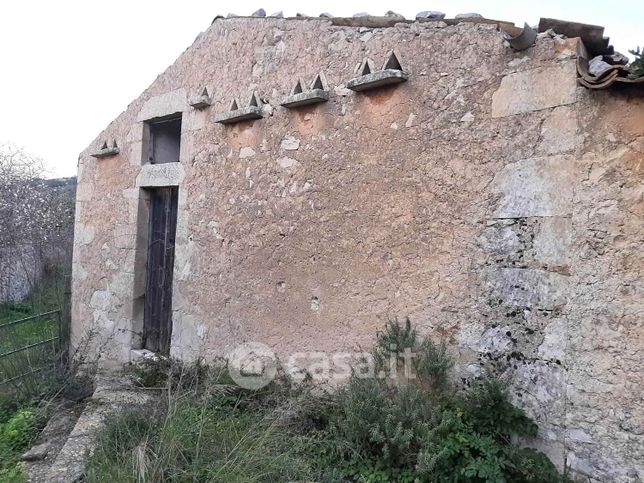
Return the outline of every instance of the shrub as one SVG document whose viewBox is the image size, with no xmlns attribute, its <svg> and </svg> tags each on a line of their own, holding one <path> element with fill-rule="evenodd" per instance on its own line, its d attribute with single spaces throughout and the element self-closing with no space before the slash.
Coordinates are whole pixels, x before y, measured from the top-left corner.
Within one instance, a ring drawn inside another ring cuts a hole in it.
<svg viewBox="0 0 644 483">
<path fill-rule="evenodd" d="M 633 78 L 638 78 L 644 76 L 644 49 L 640 49 L 640 47 L 636 47 L 638 48 L 629 51 L 636 59 L 627 66 L 630 72 L 630 76 Z"/>
<path fill-rule="evenodd" d="M 385 332 L 378 336 L 373 355 L 379 366 L 391 356 L 388 351 L 411 348 L 414 353 L 415 378 L 393 385 L 383 379 L 360 379 L 356 374 L 338 394 L 338 408 L 330 426 L 335 458 L 343 469 L 344 475 L 355 481 L 425 481 L 540 482 L 544 474 L 555 482 L 559 477 L 555 468 L 544 455 L 533 450 L 521 450 L 511 445 L 511 436 L 536 436 L 537 426 L 524 412 L 510 403 L 505 386 L 498 381 L 486 381 L 464 394 L 458 394 L 450 383 L 449 371 L 453 364 L 444 345 L 435 343 L 429 339 L 420 340 L 407 319 L 403 326 L 396 321 L 389 323 Z"/>
<path fill-rule="evenodd" d="M 448 384 L 449 372 L 453 365 L 453 361 L 447 351 L 446 345 L 442 342 L 437 344 L 430 338 L 419 339 L 417 332 L 411 325 L 410 319 L 406 318 L 403 325 L 396 319 L 388 322 L 385 330 L 377 335 L 376 345 L 373 350 L 373 356 L 377 371 L 391 369 L 391 366 L 395 365 L 396 375 L 403 374 L 402 380 L 399 376 L 397 381 L 407 383 L 412 382 L 425 388 L 425 392 L 429 395 L 437 397 L 441 396 Z M 410 375 L 405 373 L 406 354 L 412 354 Z M 391 364 L 394 359 L 395 364 Z"/>
<path fill-rule="evenodd" d="M 340 408 L 331 424 L 331 430 L 336 438 L 349 445 L 350 453 L 356 453 L 371 461 L 379 461 L 387 467 L 405 468 L 412 467 L 428 433 L 436 425 L 437 409 L 428 397 L 412 385 L 399 388 L 388 388 L 375 379 L 359 379 L 353 378 L 338 396 Z"/>
<path fill-rule="evenodd" d="M 0 424 L 0 481 L 7 482 L 23 482 L 24 478 L 18 462 L 21 453 L 33 440 L 39 431 L 41 422 L 34 411 L 30 409 L 21 409 L 13 413 L 5 422 Z"/>
<path fill-rule="evenodd" d="M 19 451 L 25 447 L 31 440 L 36 430 L 36 418 L 34 414 L 31 410 L 21 410 L 16 413 L 6 423 L 2 425 L 0 436 L 3 445 L 10 450 L 15 451 Z"/>
<path fill-rule="evenodd" d="M 507 389 L 507 385 L 497 380 L 486 380 L 477 385 L 466 394 L 464 400 L 465 413 L 468 421 L 472 426 L 474 430 L 482 434 L 488 434 L 501 442 L 509 443 L 511 435 L 536 437 L 538 428 L 535 422 L 525 415 L 523 411 L 509 402 Z"/>
</svg>

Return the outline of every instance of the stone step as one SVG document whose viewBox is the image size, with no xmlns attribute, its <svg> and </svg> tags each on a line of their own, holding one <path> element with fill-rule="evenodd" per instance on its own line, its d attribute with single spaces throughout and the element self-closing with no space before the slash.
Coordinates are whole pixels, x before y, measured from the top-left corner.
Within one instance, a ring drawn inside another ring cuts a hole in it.
<svg viewBox="0 0 644 483">
<path fill-rule="evenodd" d="M 69 435 L 73 429 L 85 405 L 70 401 L 65 401 L 53 410 L 50 419 L 36 441 L 36 443 L 33 447 L 23 454 L 23 470 L 27 477 L 27 483 L 47 481 L 47 473 L 63 447 Z"/>
<path fill-rule="evenodd" d="M 83 480 L 87 460 L 96 447 L 98 435 L 104 427 L 107 417 L 125 409 L 144 405 L 152 402 L 152 394 L 134 388 L 127 378 L 98 376 L 96 382 L 96 388 L 91 399 L 87 404 L 62 448 L 48 470 L 45 479 L 39 480 L 31 480 L 37 483 L 71 483 Z"/>
</svg>

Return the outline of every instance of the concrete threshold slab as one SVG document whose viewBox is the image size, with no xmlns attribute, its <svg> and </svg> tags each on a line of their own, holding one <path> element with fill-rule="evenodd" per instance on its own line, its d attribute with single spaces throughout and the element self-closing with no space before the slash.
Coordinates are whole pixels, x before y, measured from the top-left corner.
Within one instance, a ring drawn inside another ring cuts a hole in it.
<svg viewBox="0 0 644 483">
<path fill-rule="evenodd" d="M 78 482 L 83 480 L 87 460 L 96 447 L 98 435 L 105 426 L 108 417 L 125 409 L 144 406 L 151 403 L 154 395 L 136 389 L 126 377 L 108 377 L 98 376 L 94 394 L 76 423 L 66 442 L 49 470 L 45 482 L 50 483 L 63 483 Z"/>
</svg>

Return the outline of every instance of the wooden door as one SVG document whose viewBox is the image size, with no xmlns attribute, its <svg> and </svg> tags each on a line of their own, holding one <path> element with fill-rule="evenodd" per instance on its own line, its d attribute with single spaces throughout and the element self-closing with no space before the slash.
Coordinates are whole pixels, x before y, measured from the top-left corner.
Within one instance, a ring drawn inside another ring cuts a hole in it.
<svg viewBox="0 0 644 483">
<path fill-rule="evenodd" d="M 150 206 L 147 271 L 144 318 L 143 342 L 146 349 L 165 354 L 169 354 L 172 329 L 172 291 L 177 214 L 178 188 L 174 187 L 155 188 L 150 191 Z"/>
</svg>

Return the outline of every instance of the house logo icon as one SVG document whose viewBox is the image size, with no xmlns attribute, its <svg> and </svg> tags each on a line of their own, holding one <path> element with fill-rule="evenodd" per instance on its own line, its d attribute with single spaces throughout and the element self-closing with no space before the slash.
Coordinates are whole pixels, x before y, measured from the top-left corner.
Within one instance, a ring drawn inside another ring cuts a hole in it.
<svg viewBox="0 0 644 483">
<path fill-rule="evenodd" d="M 277 359 L 274 353 L 267 345 L 256 342 L 250 342 L 238 346 L 228 355 L 228 368 L 231 378 L 241 387 L 254 390 L 262 388 L 269 384 L 275 377 L 277 373 Z"/>
</svg>

